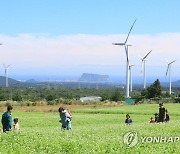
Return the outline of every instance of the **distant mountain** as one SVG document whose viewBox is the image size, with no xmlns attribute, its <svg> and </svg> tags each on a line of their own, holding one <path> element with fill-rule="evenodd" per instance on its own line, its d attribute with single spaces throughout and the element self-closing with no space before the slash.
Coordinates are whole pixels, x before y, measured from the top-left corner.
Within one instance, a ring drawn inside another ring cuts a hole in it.
<svg viewBox="0 0 180 154">
<path fill-rule="evenodd" d="M 110 77 L 107 75 L 92 74 L 87 73 L 83 73 L 79 80 L 79 81 L 84 82 L 109 82 L 110 81 Z"/>
<path fill-rule="evenodd" d="M 180 80 L 173 82 L 171 83 L 176 86 L 180 86 Z"/>
<path fill-rule="evenodd" d="M 9 86 L 17 86 L 21 85 L 21 82 L 18 81 L 11 78 L 8 78 L 8 82 Z M 0 85 L 1 87 L 5 87 L 6 81 L 6 77 L 2 76 L 0 76 Z"/>
<path fill-rule="evenodd" d="M 38 82 L 34 79 L 30 79 L 25 81 L 27 82 L 25 83 L 36 83 Z"/>
<path fill-rule="evenodd" d="M 180 80 L 176 80 L 178 81 L 174 81 L 170 84 L 172 84 L 172 87 L 180 87 Z M 161 83 L 162 87 L 169 87 L 169 82 L 163 82 Z"/>
</svg>

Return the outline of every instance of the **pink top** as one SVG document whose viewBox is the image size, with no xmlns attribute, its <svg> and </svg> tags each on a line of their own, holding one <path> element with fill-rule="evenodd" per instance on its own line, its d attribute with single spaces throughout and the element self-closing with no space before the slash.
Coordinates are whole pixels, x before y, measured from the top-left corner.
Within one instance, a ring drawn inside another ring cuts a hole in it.
<svg viewBox="0 0 180 154">
<path fill-rule="evenodd" d="M 14 130 L 19 130 L 20 128 L 18 123 L 14 124 Z"/>
</svg>

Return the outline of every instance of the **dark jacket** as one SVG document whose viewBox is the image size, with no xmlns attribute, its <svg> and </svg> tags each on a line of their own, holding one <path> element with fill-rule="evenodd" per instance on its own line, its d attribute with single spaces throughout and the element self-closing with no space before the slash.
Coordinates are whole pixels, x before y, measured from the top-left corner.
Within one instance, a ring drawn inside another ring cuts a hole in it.
<svg viewBox="0 0 180 154">
<path fill-rule="evenodd" d="M 132 119 L 131 118 L 127 118 L 125 121 L 126 124 L 132 124 Z"/>
<path fill-rule="evenodd" d="M 159 120 L 157 121 L 162 122 L 164 122 L 165 118 L 165 112 L 166 114 L 165 109 L 163 106 L 163 108 L 159 108 Z"/>
<path fill-rule="evenodd" d="M 12 117 L 10 112 L 5 112 L 2 116 L 1 122 L 3 127 L 3 132 L 8 131 L 12 128 Z"/>
</svg>

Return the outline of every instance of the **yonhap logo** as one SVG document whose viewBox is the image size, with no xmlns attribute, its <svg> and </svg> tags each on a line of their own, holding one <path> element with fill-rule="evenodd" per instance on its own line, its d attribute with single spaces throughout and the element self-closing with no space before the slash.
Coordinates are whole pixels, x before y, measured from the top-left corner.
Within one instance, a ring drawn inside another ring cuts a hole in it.
<svg viewBox="0 0 180 154">
<path fill-rule="evenodd" d="M 137 145 L 138 141 L 140 143 L 150 144 L 151 143 L 173 143 L 178 142 L 180 141 L 180 137 L 176 136 L 175 137 L 159 136 L 147 136 L 141 137 L 143 136 L 138 136 L 137 132 L 126 132 L 128 133 L 124 134 L 123 139 L 124 145 L 125 143 L 128 147 L 132 147 L 136 145 Z"/>
<path fill-rule="evenodd" d="M 125 134 L 123 138 L 124 143 L 128 146 L 131 147 L 135 146 L 138 142 L 138 136 L 137 132 L 129 132 Z"/>
</svg>

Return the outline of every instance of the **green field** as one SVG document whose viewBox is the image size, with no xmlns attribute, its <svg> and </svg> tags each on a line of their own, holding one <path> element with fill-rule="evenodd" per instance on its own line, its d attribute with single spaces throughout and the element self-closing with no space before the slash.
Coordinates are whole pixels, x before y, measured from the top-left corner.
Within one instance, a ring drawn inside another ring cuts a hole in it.
<svg viewBox="0 0 180 154">
<path fill-rule="evenodd" d="M 142 143 L 140 139 L 142 137 L 164 137 L 168 138 L 173 137 L 180 137 L 180 104 L 166 104 L 165 106 L 169 111 L 171 119 L 169 123 L 157 124 L 149 124 L 149 119 L 156 112 L 158 112 L 158 104 L 144 104 L 146 105 L 123 106 L 95 108 L 75 109 L 71 111 L 73 115 L 72 123 L 73 131 L 61 131 L 58 112 L 29 112 L 15 111 L 12 113 L 13 117 L 18 117 L 20 121 L 21 131 L 19 132 L 0 133 L 0 153 L 4 154 L 7 153 L 19 154 L 30 153 L 30 154 L 35 153 L 41 154 L 48 153 L 52 154 L 57 153 L 84 153 L 82 154 L 91 153 L 130 153 L 134 154 L 139 153 L 146 154 L 150 153 L 159 154 L 165 153 L 169 154 L 176 153 L 180 153 L 180 141 L 175 142 L 149 143 L 151 142 Z M 139 137 L 138 144 L 132 147 L 130 147 L 123 143 L 123 135 L 128 132 L 137 132 Z M 133 125 L 125 125 L 124 122 L 126 113 L 130 113 L 133 120 Z"/>
</svg>

